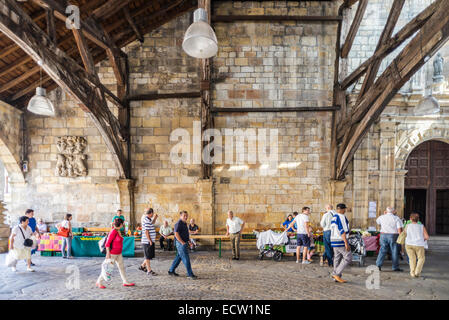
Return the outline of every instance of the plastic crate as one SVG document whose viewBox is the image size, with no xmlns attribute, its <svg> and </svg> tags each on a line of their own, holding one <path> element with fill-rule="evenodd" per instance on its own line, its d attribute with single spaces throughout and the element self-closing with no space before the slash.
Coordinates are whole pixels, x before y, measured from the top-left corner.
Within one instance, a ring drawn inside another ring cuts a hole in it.
<svg viewBox="0 0 449 320">
<path fill-rule="evenodd" d="M 72 233 L 80 233 L 84 232 L 84 228 L 72 228 Z"/>
<path fill-rule="evenodd" d="M 52 256 L 52 252 L 50 251 L 42 251 L 40 252 L 41 256 Z"/>
<path fill-rule="evenodd" d="M 53 253 L 53 257 L 54 256 L 62 257 L 62 252 L 58 251 L 54 251 Z"/>
<path fill-rule="evenodd" d="M 375 255 L 375 251 L 367 251 L 366 254 L 367 257 L 373 257 Z"/>
</svg>

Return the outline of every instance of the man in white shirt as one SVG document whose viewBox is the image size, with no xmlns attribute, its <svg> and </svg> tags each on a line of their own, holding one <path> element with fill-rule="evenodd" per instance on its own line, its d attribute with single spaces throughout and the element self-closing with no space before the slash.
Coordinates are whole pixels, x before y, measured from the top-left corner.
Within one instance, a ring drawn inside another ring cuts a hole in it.
<svg viewBox="0 0 449 320">
<path fill-rule="evenodd" d="M 383 215 L 379 216 L 376 220 L 377 224 L 381 226 L 380 233 L 381 233 L 379 242 L 381 247 L 377 259 L 376 264 L 380 271 L 381 270 L 385 257 L 390 250 L 392 259 L 392 270 L 400 272 L 404 270 L 399 268 L 399 249 L 396 241 L 400 233 L 402 232 L 403 224 L 400 218 L 395 215 L 395 210 L 391 207 L 387 207 Z"/>
<path fill-rule="evenodd" d="M 326 212 L 323 216 L 320 222 L 320 224 L 323 229 L 323 240 L 325 248 L 324 257 L 328 264 L 330 268 L 331 267 L 333 266 L 333 250 L 331 244 L 331 222 L 333 217 L 336 213 L 333 209 L 332 205 L 328 204 L 326 207 Z"/>
<path fill-rule="evenodd" d="M 229 236 L 232 248 L 233 261 L 234 260 L 239 260 L 240 256 L 240 234 L 244 227 L 245 223 L 240 218 L 236 217 L 234 217 L 234 215 L 232 211 L 228 211 L 228 218 L 226 222 L 227 231 L 226 236 Z"/>
<path fill-rule="evenodd" d="M 302 213 L 297 215 L 293 221 L 288 227 L 289 228 L 293 227 L 296 221 L 297 231 L 297 248 L 296 252 L 297 258 L 296 263 L 299 263 L 300 255 L 300 251 L 301 245 L 303 248 L 303 255 L 302 264 L 310 264 L 311 262 L 307 259 L 308 253 L 308 249 L 310 245 L 310 241 L 311 235 L 309 227 L 309 223 L 310 207 L 302 207 Z"/>
</svg>

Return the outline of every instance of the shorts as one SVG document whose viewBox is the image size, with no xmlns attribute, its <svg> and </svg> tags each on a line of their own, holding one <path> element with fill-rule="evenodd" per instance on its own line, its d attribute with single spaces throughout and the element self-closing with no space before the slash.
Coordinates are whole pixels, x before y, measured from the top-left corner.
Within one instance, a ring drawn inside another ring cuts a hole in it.
<svg viewBox="0 0 449 320">
<path fill-rule="evenodd" d="M 310 246 L 310 239 L 307 234 L 297 234 L 297 246 L 301 246 L 308 247 Z"/>
<path fill-rule="evenodd" d="M 150 260 L 154 258 L 155 256 L 155 248 L 154 241 L 152 245 L 148 244 L 142 244 L 144 255 L 144 256 L 146 260 Z"/>
<path fill-rule="evenodd" d="M 315 246 L 313 245 L 314 246 L 310 246 L 308 247 L 309 251 L 315 250 Z"/>
</svg>

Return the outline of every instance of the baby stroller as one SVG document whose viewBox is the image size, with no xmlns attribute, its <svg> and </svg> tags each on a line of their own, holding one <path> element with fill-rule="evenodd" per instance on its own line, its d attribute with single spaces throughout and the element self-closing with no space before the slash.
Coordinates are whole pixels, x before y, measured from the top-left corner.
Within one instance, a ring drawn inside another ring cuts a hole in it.
<svg viewBox="0 0 449 320">
<path fill-rule="evenodd" d="M 283 256 L 282 248 L 288 243 L 288 238 L 286 232 L 280 233 L 276 233 L 270 230 L 263 232 L 255 232 L 257 239 L 257 247 L 259 250 L 258 259 L 261 260 L 265 257 L 273 258 L 272 259 L 277 262 L 281 261 Z"/>
<path fill-rule="evenodd" d="M 352 262 L 357 262 L 359 263 L 359 267 L 363 267 L 365 265 L 366 249 L 362 236 L 362 233 L 358 231 L 355 231 L 350 234 L 348 238 L 348 242 L 351 248 L 352 256 Z"/>
</svg>

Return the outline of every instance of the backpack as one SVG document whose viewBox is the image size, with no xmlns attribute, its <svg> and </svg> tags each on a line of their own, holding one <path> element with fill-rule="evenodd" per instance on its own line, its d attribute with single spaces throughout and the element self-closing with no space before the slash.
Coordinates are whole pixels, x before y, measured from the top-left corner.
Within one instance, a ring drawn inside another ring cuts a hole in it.
<svg viewBox="0 0 449 320">
<path fill-rule="evenodd" d="M 106 243 L 108 238 L 110 234 L 109 232 L 109 234 L 101 239 L 98 244 L 99 246 L 100 251 L 102 254 L 106 254 Z M 112 249 L 112 242 L 110 248 Z"/>
</svg>

